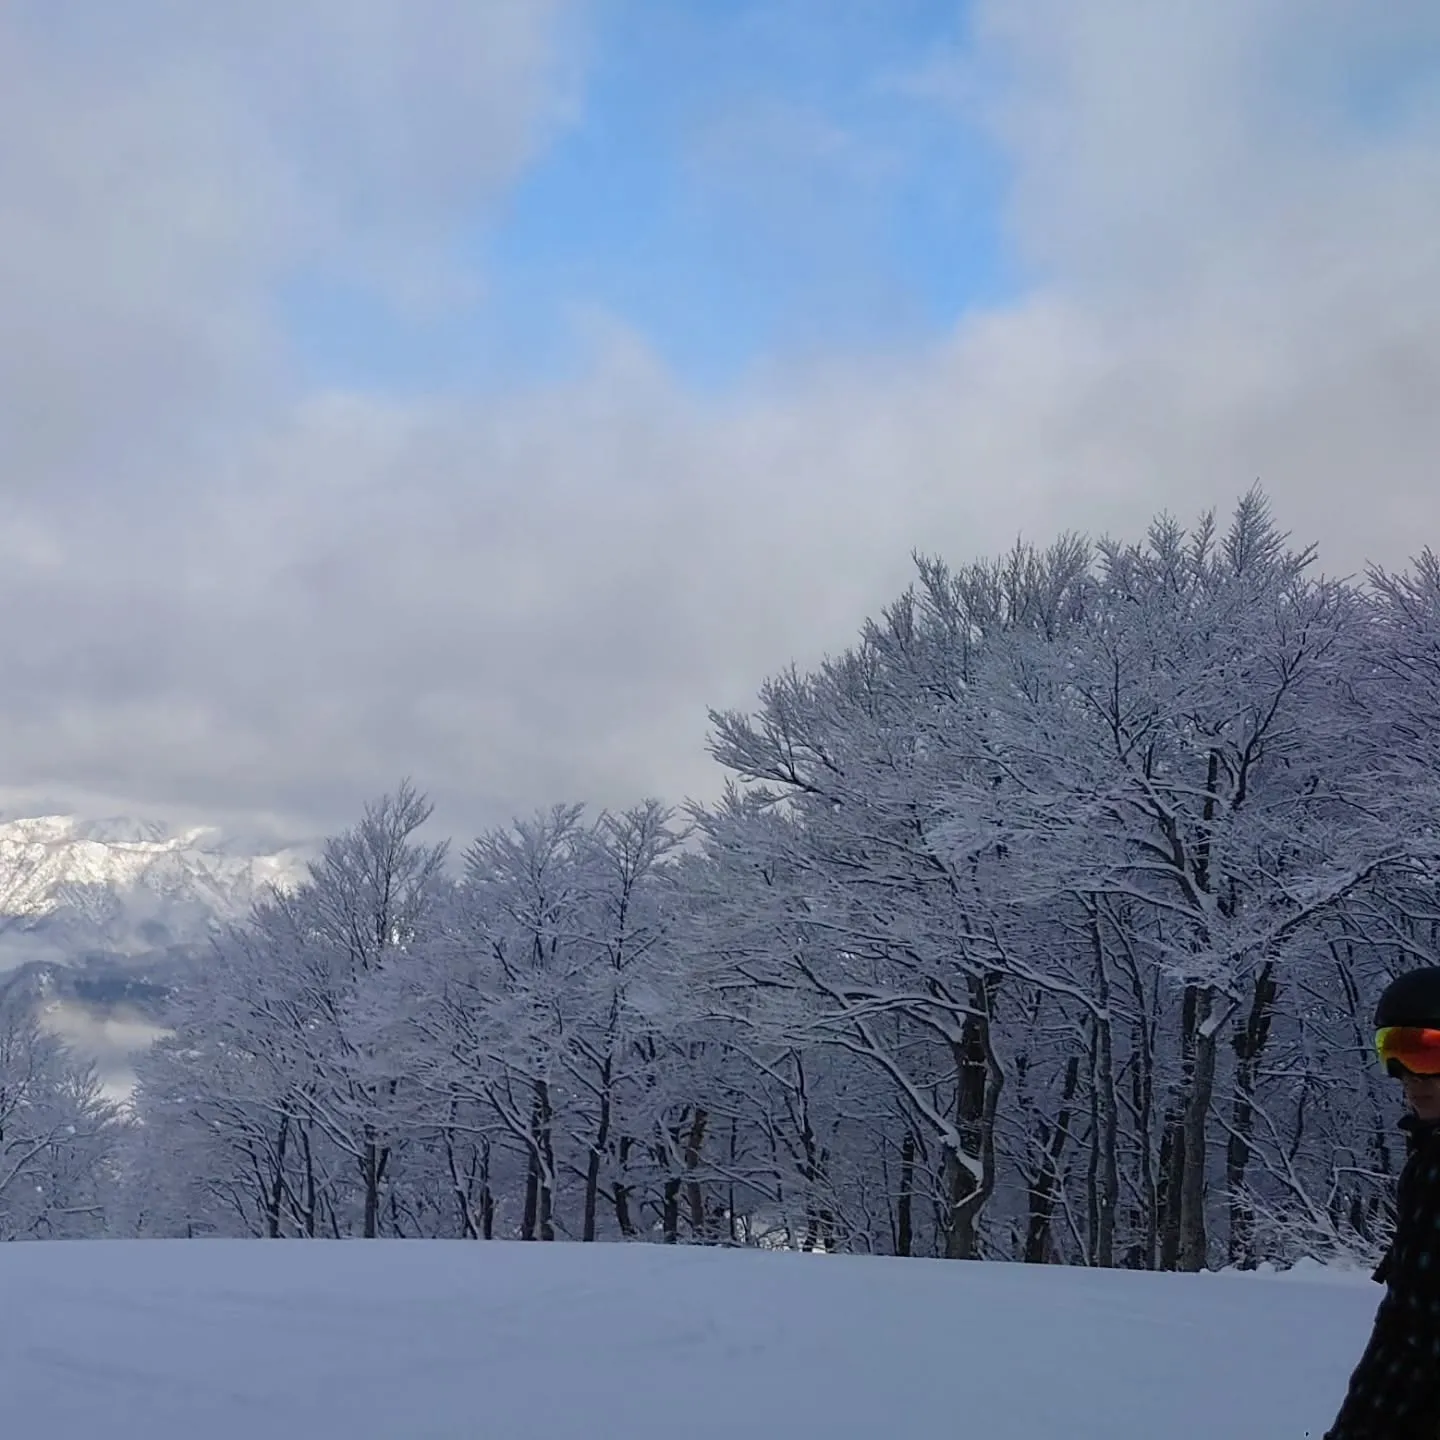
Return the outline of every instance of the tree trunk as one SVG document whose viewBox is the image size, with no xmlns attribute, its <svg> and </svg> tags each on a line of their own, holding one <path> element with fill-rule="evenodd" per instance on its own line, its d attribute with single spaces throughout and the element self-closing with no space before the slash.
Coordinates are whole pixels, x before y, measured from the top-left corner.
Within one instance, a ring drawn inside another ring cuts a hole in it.
<svg viewBox="0 0 1440 1440">
<path fill-rule="evenodd" d="M 553 1191 L 553 1152 L 551 1134 L 551 1112 L 547 1083 L 536 1080 L 533 1085 L 525 1195 L 522 1217 L 521 1240 L 554 1240 L 552 1215 Z"/>
<path fill-rule="evenodd" d="M 1187 1163 L 1190 1154 L 1186 1134 L 1186 1124 L 1195 1091 L 1197 1033 L 1200 1015 L 1201 991 L 1194 985 L 1186 987 L 1183 998 L 1180 1035 L 1182 1068 L 1180 1083 L 1166 1114 L 1160 1148 L 1160 1177 L 1157 1197 L 1160 1210 L 1159 1239 L 1159 1267 L 1167 1272 L 1181 1267 L 1184 1225 L 1184 1197 L 1187 1191 Z"/>
<path fill-rule="evenodd" d="M 380 1191 L 388 1157 L 388 1147 L 382 1147 L 374 1136 L 373 1131 L 367 1126 L 361 1164 L 364 1192 L 363 1237 L 369 1239 L 377 1238 L 379 1233 Z"/>
<path fill-rule="evenodd" d="M 1205 1187 L 1208 1155 L 1207 1144 L 1216 1065 L 1216 1039 L 1211 1022 L 1216 996 L 1212 987 L 1187 987 L 1187 1003 L 1194 997 L 1186 1033 L 1186 1085 L 1181 1140 L 1184 1159 L 1179 1198 L 1179 1230 L 1178 1269 L 1193 1273 L 1204 1269 L 1209 1260 Z M 1208 758 L 1205 802 L 1202 811 L 1204 827 L 1194 849 L 1194 879 L 1196 887 L 1207 894 L 1215 892 L 1211 835 L 1219 804 L 1220 754 L 1212 748 Z"/>
<path fill-rule="evenodd" d="M 1229 1253 L 1230 1263 L 1243 1269 L 1253 1268 L 1258 1259 L 1255 1252 L 1253 1217 L 1243 1193 L 1252 1147 L 1251 1142 L 1255 1118 L 1254 1097 L 1258 1065 L 1270 1035 L 1274 1002 L 1278 994 L 1273 963 L 1266 962 L 1256 978 L 1249 1014 L 1233 1040 L 1237 1063 L 1231 1132 L 1227 1150 L 1227 1187 L 1230 1214 Z"/>
<path fill-rule="evenodd" d="M 585 1187 L 582 1236 L 583 1242 L 594 1242 L 596 1235 L 599 1183 L 602 1158 L 609 1143 L 611 1121 L 610 1064 L 608 1058 L 602 1072 L 602 1087 L 599 1119 L 595 1139 L 591 1146 L 587 1164 Z"/>
<path fill-rule="evenodd" d="M 738 1117 L 732 1112 L 729 1142 L 729 1175 L 727 1185 L 727 1208 L 728 1234 L 731 1245 L 738 1245 L 740 1239 L 738 1218 L 736 1212 L 736 1189 L 734 1179 L 737 1167 L 738 1155 Z"/>
<path fill-rule="evenodd" d="M 1152 1010 L 1153 1003 L 1132 949 L 1125 940 L 1122 919 L 1107 908 L 1107 918 L 1122 940 L 1117 954 L 1127 980 L 1134 1011 L 1130 1056 L 1130 1085 L 1129 1102 L 1134 1119 L 1139 1173 L 1138 1194 L 1132 1202 L 1131 1239 L 1123 1261 L 1131 1269 L 1154 1269 L 1159 1261 L 1161 1188 L 1157 1178 L 1154 1130 L 1155 1102 L 1155 1020 Z"/>
<path fill-rule="evenodd" d="M 992 1093 L 989 1052 L 988 1015 L 994 981 L 971 980 L 972 1011 L 963 1023 L 960 1041 L 952 1047 L 956 1074 L 955 1124 L 966 1154 L 982 1158 L 982 1175 L 978 1178 L 958 1154 L 948 1151 L 945 1161 L 946 1196 L 945 1259 L 976 1259 L 977 1226 L 980 1211 L 989 1193 L 985 1172 L 993 1172 Z"/>
<path fill-rule="evenodd" d="M 896 1254 L 908 1258 L 913 1252 L 913 1212 L 915 1167 L 917 1146 L 914 1132 L 907 1129 L 902 1144 L 900 1186 L 898 1206 Z"/>
<path fill-rule="evenodd" d="M 1052 1221 L 1063 1150 L 1068 1138 L 1072 1116 L 1072 1101 L 1078 1089 L 1081 1056 L 1073 1053 L 1067 1064 L 1062 1091 L 1062 1105 L 1053 1130 L 1041 1136 L 1042 1158 L 1039 1172 L 1029 1187 L 1029 1214 L 1023 1259 L 1026 1263 L 1048 1264 L 1053 1257 Z"/>
<path fill-rule="evenodd" d="M 267 1238 L 278 1238 L 280 1234 L 281 1208 L 285 1184 L 285 1164 L 289 1138 L 290 1118 L 288 1114 L 282 1117 L 279 1133 L 277 1139 L 273 1184 L 267 1197 L 266 1208 Z"/>
<path fill-rule="evenodd" d="M 318 1232 L 318 1188 L 313 1155 L 308 1129 L 302 1128 L 300 1133 L 305 1177 L 305 1206 L 303 1218 L 303 1232 L 307 1238 L 315 1238 Z"/>
<path fill-rule="evenodd" d="M 707 1239 L 707 1228 L 701 1186 L 695 1174 L 698 1169 L 709 1117 L 706 1110 L 697 1106 L 687 1135 L 684 1156 L 685 1169 L 690 1177 L 686 1185 L 689 1220 L 693 1236 L 698 1240 Z"/>
<path fill-rule="evenodd" d="M 554 1180 L 555 1175 L 552 1120 L 553 1116 L 547 1082 L 541 1081 L 536 1084 L 536 1106 L 538 1118 L 537 1137 L 539 1188 L 539 1202 L 538 1223 L 540 1240 L 548 1242 L 554 1240 L 555 1234 L 553 1222 Z"/>
<path fill-rule="evenodd" d="M 662 1230 L 664 1244 L 679 1244 L 679 1220 L 680 1208 L 679 1201 L 681 1182 L 678 1177 L 672 1177 L 666 1180 L 663 1189 L 662 1218 Z"/>
<path fill-rule="evenodd" d="M 617 1224 L 622 1236 L 627 1239 L 633 1239 L 637 1233 L 630 1206 L 630 1187 L 624 1183 L 621 1177 L 625 1175 L 630 1152 L 634 1144 L 634 1136 L 622 1135 L 619 1140 L 617 1154 L 617 1176 L 613 1190 L 613 1200 Z"/>
<path fill-rule="evenodd" d="M 456 1153 L 453 1130 L 444 1131 L 444 1141 L 447 1164 L 460 1222 L 461 1238 L 469 1239 L 490 1238 L 487 1229 L 486 1212 L 489 1201 L 489 1140 L 481 1140 L 477 1146 L 476 1157 L 469 1168 L 468 1174 L 462 1174 Z M 477 1180 L 480 1186 L 478 1197 L 479 1208 L 478 1217 L 472 1198 Z M 451 1106 L 453 1121 L 455 1108 Z"/>
<path fill-rule="evenodd" d="M 1155 1171 L 1155 1158 L 1153 1153 L 1154 1069 L 1148 1029 L 1143 1015 L 1136 1023 L 1137 1042 L 1131 1094 L 1136 1119 L 1142 1206 L 1139 1243 L 1132 1255 L 1135 1268 L 1151 1269 L 1156 1265 L 1159 1239 L 1159 1195 Z"/>
<path fill-rule="evenodd" d="M 1119 1105 L 1114 1068 L 1112 1027 L 1110 1017 L 1110 978 L 1097 911 L 1091 921 L 1098 1012 L 1093 1019 L 1092 1112 L 1092 1151 L 1088 1173 L 1087 1196 L 1089 1204 L 1089 1263 L 1108 1269 L 1114 1265 L 1116 1211 L 1119 1197 L 1118 1154 Z"/>
<path fill-rule="evenodd" d="M 1205 1205 L 1205 1192 L 1209 1117 L 1213 1096 L 1216 1062 L 1216 1038 L 1209 1024 L 1215 998 L 1213 990 L 1203 990 L 1197 1008 L 1197 1027 L 1193 1043 L 1193 1061 L 1183 1123 L 1184 1168 L 1181 1192 L 1179 1270 L 1194 1273 L 1203 1270 L 1208 1262 L 1208 1238 Z"/>
<path fill-rule="evenodd" d="M 521 1233 L 521 1241 L 533 1241 L 536 1237 L 536 1229 L 539 1205 L 539 1193 L 540 1185 L 538 1156 L 532 1145 L 528 1153 L 525 1192 L 522 1212 Z"/>
</svg>

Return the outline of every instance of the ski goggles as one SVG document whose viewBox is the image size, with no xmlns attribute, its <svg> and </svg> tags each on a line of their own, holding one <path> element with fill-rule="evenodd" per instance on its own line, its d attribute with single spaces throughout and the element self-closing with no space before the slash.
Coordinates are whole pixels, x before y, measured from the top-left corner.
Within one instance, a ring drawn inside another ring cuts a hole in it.
<svg viewBox="0 0 1440 1440">
<path fill-rule="evenodd" d="M 1378 1057 L 1389 1074 L 1394 1075 L 1405 1072 L 1428 1076 L 1440 1075 L 1440 1028 L 1393 1026 L 1380 1029 L 1375 1035 L 1375 1046 Z"/>
</svg>

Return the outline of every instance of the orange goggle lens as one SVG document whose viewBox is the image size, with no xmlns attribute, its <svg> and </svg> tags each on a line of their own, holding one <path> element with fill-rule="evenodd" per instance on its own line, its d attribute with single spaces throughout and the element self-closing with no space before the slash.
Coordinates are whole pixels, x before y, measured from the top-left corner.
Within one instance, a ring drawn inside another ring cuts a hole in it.
<svg viewBox="0 0 1440 1440">
<path fill-rule="evenodd" d="M 1380 1029 L 1375 1036 L 1376 1052 L 1385 1068 L 1393 1074 L 1399 1069 L 1420 1075 L 1440 1075 L 1440 1028 L 1398 1027 Z"/>
</svg>

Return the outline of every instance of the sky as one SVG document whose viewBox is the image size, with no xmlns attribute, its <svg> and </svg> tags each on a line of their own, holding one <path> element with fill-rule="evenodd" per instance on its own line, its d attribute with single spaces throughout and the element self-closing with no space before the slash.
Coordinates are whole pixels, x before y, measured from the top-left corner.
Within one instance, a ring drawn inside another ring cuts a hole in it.
<svg viewBox="0 0 1440 1440">
<path fill-rule="evenodd" d="M 914 550 L 961 562 L 1067 530 L 1136 535 L 1159 509 L 1190 519 L 1262 483 L 1281 522 L 1335 574 L 1404 564 L 1440 531 L 1440 8 L 1425 0 L 719 0 L 75 0 L 5 0 L 0 16 L 0 809 L 152 814 L 298 838 L 349 824 L 365 801 L 409 775 L 437 801 L 436 823 L 459 837 L 558 800 L 605 806 L 715 794 L 723 778 L 705 752 L 708 708 L 750 705 L 765 676 L 840 649 L 910 580 Z"/>
</svg>

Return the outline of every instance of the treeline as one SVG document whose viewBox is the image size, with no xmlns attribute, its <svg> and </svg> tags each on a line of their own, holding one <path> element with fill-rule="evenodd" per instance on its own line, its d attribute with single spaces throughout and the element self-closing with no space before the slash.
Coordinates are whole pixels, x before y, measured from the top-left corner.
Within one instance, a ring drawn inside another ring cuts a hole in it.
<svg viewBox="0 0 1440 1440">
<path fill-rule="evenodd" d="M 1343 583 L 1317 574 L 1250 494 L 1225 528 L 1157 521 L 1139 544 L 1073 540 L 958 569 L 921 559 L 916 584 L 832 661 L 767 683 L 752 714 L 714 714 L 711 749 L 731 780 L 719 804 L 596 815 L 565 806 L 483 836 L 456 858 L 422 839 L 429 803 L 405 785 L 328 843 L 305 885 L 263 905 L 175 995 L 170 1034 L 143 1060 L 132 1115 L 106 1117 L 99 1167 L 81 1167 L 109 1234 L 632 1239 L 1179 1269 L 1376 1251 L 1389 1225 L 1387 1182 L 1400 1166 L 1395 1100 L 1370 1051 L 1369 1007 L 1390 973 L 1437 959 L 1436 824 L 1440 750 L 1440 563 L 1428 552 L 1405 573 Z"/>
</svg>

